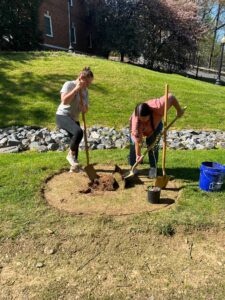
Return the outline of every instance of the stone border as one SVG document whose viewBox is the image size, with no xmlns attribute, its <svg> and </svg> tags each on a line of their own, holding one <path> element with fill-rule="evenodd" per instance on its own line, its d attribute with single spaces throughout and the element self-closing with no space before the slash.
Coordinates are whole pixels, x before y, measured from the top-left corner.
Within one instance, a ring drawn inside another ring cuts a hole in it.
<svg viewBox="0 0 225 300">
<path fill-rule="evenodd" d="M 64 151 L 69 148 L 70 140 L 69 134 L 64 129 L 50 131 L 49 129 L 35 126 L 12 126 L 5 128 L 0 128 L 0 153 L 16 153 L 29 150 L 40 152 L 55 151 Z M 168 148 L 176 150 L 208 150 L 221 148 L 225 149 L 225 131 L 215 130 L 208 131 L 204 130 L 199 130 L 185 129 L 183 130 L 172 130 L 168 132 Z M 129 128 L 124 128 L 118 131 L 114 128 L 104 127 L 95 125 L 88 130 L 88 139 L 90 150 L 115 149 L 113 148 L 121 149 L 129 147 Z M 84 141 L 82 141 L 79 148 L 84 151 Z M 162 142 L 160 142 L 160 147 L 162 147 Z"/>
</svg>

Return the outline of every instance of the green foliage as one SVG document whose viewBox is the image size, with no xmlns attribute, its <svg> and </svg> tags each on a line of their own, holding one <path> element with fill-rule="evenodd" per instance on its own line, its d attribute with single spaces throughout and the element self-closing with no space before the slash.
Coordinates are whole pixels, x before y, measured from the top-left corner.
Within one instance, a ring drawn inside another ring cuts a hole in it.
<svg viewBox="0 0 225 300">
<path fill-rule="evenodd" d="M 16 0 L 1 0 L 0 5 L 0 17 L 1 21 L 0 26 L 0 50 L 13 50 L 17 51 L 21 50 L 25 51 L 35 49 L 37 49 L 40 41 L 40 34 L 38 30 L 38 11 L 41 0 L 22 0 L 24 1 Z"/>
<path fill-rule="evenodd" d="M 174 235 L 176 231 L 172 224 L 170 223 L 166 223 L 168 224 L 162 224 L 158 225 L 158 230 L 159 234 L 161 234 L 165 236 L 172 236 Z"/>
</svg>

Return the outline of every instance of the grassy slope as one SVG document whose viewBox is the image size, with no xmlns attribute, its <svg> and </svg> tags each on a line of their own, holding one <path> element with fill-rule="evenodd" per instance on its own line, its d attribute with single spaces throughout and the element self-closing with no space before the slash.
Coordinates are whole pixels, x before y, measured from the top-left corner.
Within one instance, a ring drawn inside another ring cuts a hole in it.
<svg viewBox="0 0 225 300">
<path fill-rule="evenodd" d="M 164 84 L 169 83 L 171 90 L 177 97 L 183 105 L 188 105 L 189 109 L 185 117 L 176 124 L 176 128 L 204 128 L 225 129 L 225 104 L 224 100 L 225 88 L 175 75 L 162 74 L 133 66 L 91 57 L 79 56 L 73 56 L 63 53 L 40 53 L 28 53 L 0 54 L 0 127 L 15 124 L 25 124 L 55 127 L 55 113 L 59 100 L 59 91 L 63 83 L 74 78 L 85 65 L 91 66 L 95 74 L 95 82 L 90 91 L 91 106 L 88 121 L 89 125 L 97 124 L 121 127 L 128 124 L 129 116 L 136 103 L 155 97 L 161 96 L 164 92 Z"/>
</svg>

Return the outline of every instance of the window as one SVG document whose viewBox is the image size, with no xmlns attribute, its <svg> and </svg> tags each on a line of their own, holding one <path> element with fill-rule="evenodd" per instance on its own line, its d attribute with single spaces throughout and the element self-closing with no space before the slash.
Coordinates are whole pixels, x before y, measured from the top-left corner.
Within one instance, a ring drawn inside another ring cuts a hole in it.
<svg viewBox="0 0 225 300">
<path fill-rule="evenodd" d="M 72 23 L 71 30 L 71 42 L 75 44 L 77 43 L 76 36 L 76 29 L 74 23 Z"/>
<path fill-rule="evenodd" d="M 52 23 L 51 16 L 48 15 L 50 14 L 46 14 L 45 13 L 44 18 L 45 32 L 46 36 L 53 37 Z"/>
</svg>

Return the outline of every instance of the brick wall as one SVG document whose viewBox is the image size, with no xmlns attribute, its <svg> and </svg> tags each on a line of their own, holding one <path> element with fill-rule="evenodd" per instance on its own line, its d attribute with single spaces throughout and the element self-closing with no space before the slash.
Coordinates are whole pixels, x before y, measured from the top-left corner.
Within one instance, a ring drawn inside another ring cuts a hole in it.
<svg viewBox="0 0 225 300">
<path fill-rule="evenodd" d="M 39 27 L 43 34 L 43 44 L 47 44 L 53 47 L 68 49 L 69 45 L 69 33 L 68 10 L 68 4 L 67 0 L 43 0 L 39 10 Z M 76 44 L 73 45 L 76 51 L 89 52 L 93 51 L 89 47 L 90 41 L 89 43 L 90 27 L 87 21 L 87 10 L 83 0 L 73 0 L 73 5 L 71 8 L 71 23 L 74 23 L 76 30 Z M 48 13 L 52 21 L 53 37 L 46 36 L 45 32 L 44 17 L 44 15 Z"/>
</svg>

